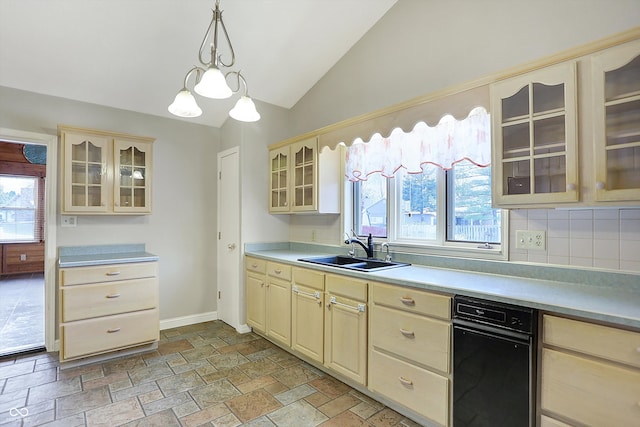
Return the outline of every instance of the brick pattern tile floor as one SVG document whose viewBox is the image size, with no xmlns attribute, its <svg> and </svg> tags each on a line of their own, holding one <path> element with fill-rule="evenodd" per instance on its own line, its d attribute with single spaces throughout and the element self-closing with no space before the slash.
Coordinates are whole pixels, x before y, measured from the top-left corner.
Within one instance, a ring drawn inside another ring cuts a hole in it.
<svg viewBox="0 0 640 427">
<path fill-rule="evenodd" d="M 388 427 L 397 426 L 414 427 L 419 425 L 295 357 L 255 334 L 240 334 L 220 320 L 162 331 L 157 351 L 84 366 L 60 370 L 57 353 L 43 353 L 0 359 L 0 427 L 58 426 L 63 427 L 86 426 L 181 426 L 185 427 L 206 426 L 228 427 L 241 426 L 344 427 L 353 426 Z"/>
</svg>

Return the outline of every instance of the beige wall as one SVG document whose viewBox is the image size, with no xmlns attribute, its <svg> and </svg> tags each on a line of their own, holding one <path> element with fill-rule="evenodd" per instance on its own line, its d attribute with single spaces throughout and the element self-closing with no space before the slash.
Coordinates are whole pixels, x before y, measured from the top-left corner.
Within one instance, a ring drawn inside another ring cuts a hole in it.
<svg viewBox="0 0 640 427">
<path fill-rule="evenodd" d="M 305 95 L 291 111 L 291 135 L 303 133 L 334 123 L 495 73 L 609 36 L 637 26 L 640 13 L 640 2 L 636 0 L 543 0 L 534 2 L 497 0 L 469 1 L 460 0 L 444 1 L 401 0 Z M 640 271 L 637 254 L 640 249 L 640 210 L 610 209 L 606 211 L 590 210 L 572 212 L 555 210 L 515 211 L 511 217 L 511 237 L 510 258 L 515 261 Z M 322 236 L 322 243 L 339 244 L 341 240 L 340 219 L 333 216 L 291 216 L 290 237 L 291 241 L 312 242 L 312 235 Z M 517 250 L 513 242 L 516 229 L 546 230 L 550 241 L 547 250 L 542 252 Z M 635 227 L 636 232 L 629 234 L 628 227 Z"/>
<path fill-rule="evenodd" d="M 134 243 L 145 243 L 148 251 L 160 256 L 160 316 L 162 320 L 216 311 L 215 254 L 214 236 L 216 227 L 211 227 L 211 214 L 215 215 L 216 188 L 215 184 L 216 155 L 219 148 L 219 130 L 178 120 L 166 119 L 105 107 L 0 87 L 0 127 L 47 134 L 56 135 L 58 123 L 154 137 L 153 202 L 153 214 L 148 216 L 111 217 L 107 216 L 78 216 L 77 228 L 62 228 L 56 218 L 58 246 Z M 62 192 L 58 188 L 58 212 Z"/>
</svg>

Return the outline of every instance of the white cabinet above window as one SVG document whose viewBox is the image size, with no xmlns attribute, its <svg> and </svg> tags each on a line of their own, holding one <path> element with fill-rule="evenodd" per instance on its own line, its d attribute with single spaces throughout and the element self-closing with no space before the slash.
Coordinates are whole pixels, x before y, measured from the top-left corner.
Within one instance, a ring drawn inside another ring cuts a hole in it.
<svg viewBox="0 0 640 427">
<path fill-rule="evenodd" d="M 317 136 L 270 149 L 269 155 L 269 213 L 340 213 L 341 167 L 342 153 L 340 147 L 333 150 L 326 148 L 319 150 Z"/>
<path fill-rule="evenodd" d="M 142 137 L 78 128 L 59 126 L 60 136 L 63 149 L 63 199 L 62 212 L 78 214 L 151 214 L 151 183 L 153 138 Z"/>
</svg>

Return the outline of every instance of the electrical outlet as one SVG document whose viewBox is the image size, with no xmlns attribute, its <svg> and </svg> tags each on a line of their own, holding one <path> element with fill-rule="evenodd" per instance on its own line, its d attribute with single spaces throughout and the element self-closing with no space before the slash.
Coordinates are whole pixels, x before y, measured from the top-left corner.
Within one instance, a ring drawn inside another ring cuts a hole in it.
<svg viewBox="0 0 640 427">
<path fill-rule="evenodd" d="M 516 249 L 546 250 L 546 231 L 516 230 Z"/>
<path fill-rule="evenodd" d="M 27 259 L 27 255 L 25 254 L 20 254 L 20 261 L 26 261 Z"/>
<path fill-rule="evenodd" d="M 314 243 L 316 240 L 316 230 L 314 230 L 316 229 L 312 230 L 311 237 L 311 239 Z"/>
<path fill-rule="evenodd" d="M 64 227 L 76 227 L 77 221 L 77 216 L 62 215 L 61 218 L 61 226 Z"/>
</svg>

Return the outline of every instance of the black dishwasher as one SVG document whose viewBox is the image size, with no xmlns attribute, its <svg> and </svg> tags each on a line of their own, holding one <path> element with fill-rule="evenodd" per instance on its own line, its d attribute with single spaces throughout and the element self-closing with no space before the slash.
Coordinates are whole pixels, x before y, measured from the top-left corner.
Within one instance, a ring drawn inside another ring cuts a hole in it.
<svg viewBox="0 0 640 427">
<path fill-rule="evenodd" d="M 453 339 L 453 427 L 530 427 L 535 425 L 535 386 L 537 311 L 532 309 L 463 296 L 454 296 Z"/>
</svg>

